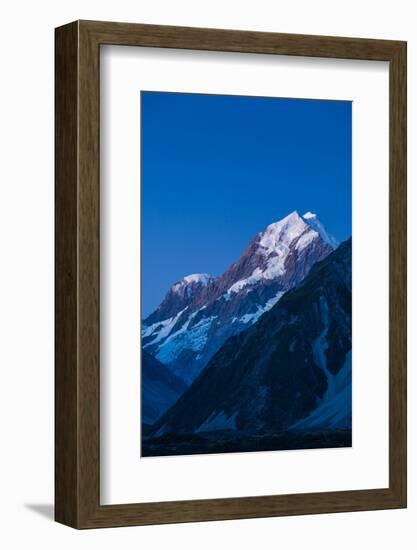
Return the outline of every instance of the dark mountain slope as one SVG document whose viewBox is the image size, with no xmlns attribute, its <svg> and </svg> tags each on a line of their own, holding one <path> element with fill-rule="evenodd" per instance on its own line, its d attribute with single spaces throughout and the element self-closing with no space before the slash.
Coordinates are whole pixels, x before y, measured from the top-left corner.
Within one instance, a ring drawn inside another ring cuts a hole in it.
<svg viewBox="0 0 417 550">
<path fill-rule="evenodd" d="M 149 424 L 154 423 L 178 398 L 187 389 L 187 385 L 180 378 L 175 375 L 165 366 L 147 352 L 142 351 L 142 422 Z"/>
</svg>

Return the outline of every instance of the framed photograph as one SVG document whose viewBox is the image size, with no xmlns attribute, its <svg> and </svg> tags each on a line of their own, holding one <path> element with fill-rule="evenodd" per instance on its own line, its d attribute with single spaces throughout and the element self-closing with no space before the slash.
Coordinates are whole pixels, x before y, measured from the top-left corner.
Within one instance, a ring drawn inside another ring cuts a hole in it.
<svg viewBox="0 0 417 550">
<path fill-rule="evenodd" d="M 406 507 L 406 42 L 85 21 L 76 21 L 56 30 L 56 520 L 75 529 L 400 508 Z"/>
</svg>

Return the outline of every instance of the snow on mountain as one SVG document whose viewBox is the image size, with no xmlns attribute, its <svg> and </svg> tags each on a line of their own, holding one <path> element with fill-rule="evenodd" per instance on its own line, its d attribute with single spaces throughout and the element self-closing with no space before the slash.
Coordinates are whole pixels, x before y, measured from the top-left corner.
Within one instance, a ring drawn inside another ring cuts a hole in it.
<svg viewBox="0 0 417 550">
<path fill-rule="evenodd" d="M 264 306 L 258 306 L 258 310 L 253 313 L 246 314 L 241 317 L 240 321 L 245 324 L 252 324 L 258 320 L 262 314 L 270 310 L 278 301 L 285 292 L 278 292 L 275 296 L 268 300 Z M 232 324 L 240 319 L 233 318 Z"/>
<path fill-rule="evenodd" d="M 265 254 L 276 252 L 281 259 L 283 254 L 287 251 L 290 244 L 294 239 L 299 238 L 302 234 L 306 232 L 306 224 L 296 211 L 295 211 L 279 221 L 271 224 L 260 234 L 259 244 Z"/>
<path fill-rule="evenodd" d="M 350 351 L 346 357 L 345 363 L 341 370 L 336 374 L 332 375 L 328 378 L 328 389 L 323 397 L 319 402 L 318 407 L 310 413 L 308 417 L 298 421 L 290 428 L 296 430 L 348 429 L 352 427 L 352 355 Z M 329 383 L 332 384 L 330 389 Z"/>
<path fill-rule="evenodd" d="M 308 211 L 303 215 L 303 219 L 309 224 L 311 228 L 319 233 L 322 239 L 334 249 L 337 248 L 338 244 L 337 240 L 330 234 L 326 230 L 318 218 L 316 214 Z"/>
<path fill-rule="evenodd" d="M 160 306 L 142 324 L 142 347 L 190 384 L 227 338 L 246 329 L 277 303 L 282 294 L 302 281 L 315 263 L 328 255 L 333 247 L 323 237 L 324 228 L 320 231 L 310 225 L 311 215 L 305 219 L 295 211 L 284 218 L 269 225 L 251 241 L 239 259 L 222 275 L 216 278 L 206 274 L 195 274 L 185 277 L 171 287 Z"/>
<path fill-rule="evenodd" d="M 150 429 L 150 436 L 170 434 L 201 434 L 215 430 L 231 430 L 245 434 L 276 434 L 288 430 L 314 431 L 338 429 L 347 430 L 351 429 L 351 389 L 352 385 L 351 370 L 351 284 L 351 240 L 343 243 L 323 260 L 314 266 L 307 277 L 295 288 L 288 291 L 256 324 L 227 340 L 208 363 L 203 371 L 182 396 Z"/>
<path fill-rule="evenodd" d="M 142 327 L 142 337 L 148 337 L 165 329 L 164 337 L 168 336 L 176 322 L 183 312 L 188 308 L 195 298 L 198 295 L 208 286 L 212 284 L 215 279 L 208 274 L 204 273 L 202 274 L 192 274 L 184 277 L 170 287 L 164 299 L 157 309 L 150 315 L 146 319 Z"/>
<path fill-rule="evenodd" d="M 172 288 L 174 292 L 179 292 L 183 288 L 190 288 L 190 285 L 194 284 L 205 287 L 209 283 L 212 278 L 209 274 L 203 273 L 201 274 L 191 274 L 182 278 L 182 280 L 175 284 L 174 284 Z"/>
<path fill-rule="evenodd" d="M 157 356 L 160 361 L 166 364 L 174 361 L 184 348 L 189 351 L 198 353 L 203 348 L 206 343 L 211 325 L 217 316 L 208 317 L 204 317 L 191 327 L 190 322 L 195 318 L 197 312 L 193 312 L 181 327 L 166 339 L 163 346 L 158 350 Z"/>
<path fill-rule="evenodd" d="M 238 292 L 246 286 L 255 285 L 262 279 L 272 280 L 284 275 L 286 271 L 286 264 L 288 256 L 292 253 L 291 244 L 296 242 L 296 250 L 301 251 L 312 243 L 315 239 L 319 239 L 319 233 L 311 228 L 299 215 L 295 210 L 283 219 L 270 225 L 261 233 L 260 233 L 256 242 L 257 248 L 255 253 L 262 257 L 262 260 L 254 270 L 248 277 L 240 279 L 229 288 L 227 292 Z"/>
<path fill-rule="evenodd" d="M 165 338 L 168 338 L 171 332 L 177 321 L 186 308 L 179 312 L 174 316 L 160 322 L 157 322 L 145 328 L 142 333 L 142 337 L 145 338 L 153 335 L 156 337 L 147 345 L 154 345 L 156 344 Z"/>
</svg>

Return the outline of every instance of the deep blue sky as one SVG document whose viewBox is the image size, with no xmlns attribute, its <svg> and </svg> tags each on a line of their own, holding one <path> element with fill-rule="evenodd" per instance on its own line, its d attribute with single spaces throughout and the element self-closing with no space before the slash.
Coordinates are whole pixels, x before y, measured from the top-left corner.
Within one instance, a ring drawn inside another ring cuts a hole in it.
<svg viewBox="0 0 417 550">
<path fill-rule="evenodd" d="M 309 210 L 316 213 L 329 232 L 341 241 L 351 235 L 351 102 L 148 92 L 141 92 L 142 141 L 142 317 L 146 316 L 158 306 L 170 285 L 189 273 L 204 272 L 219 275 L 237 258 L 257 232 L 296 209 L 301 215 Z"/>
</svg>

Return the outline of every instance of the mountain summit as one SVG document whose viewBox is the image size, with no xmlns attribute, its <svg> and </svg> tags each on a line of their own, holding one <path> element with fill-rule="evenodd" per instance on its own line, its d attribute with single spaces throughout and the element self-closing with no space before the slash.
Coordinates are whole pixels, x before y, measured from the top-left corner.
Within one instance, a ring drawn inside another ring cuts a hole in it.
<svg viewBox="0 0 417 550">
<path fill-rule="evenodd" d="M 170 288 L 160 306 L 142 324 L 142 347 L 188 383 L 192 382 L 214 354 L 229 337 L 246 329 L 257 321 L 263 313 L 271 309 L 285 292 L 299 284 L 308 274 L 313 265 L 327 256 L 334 249 L 335 244 L 315 215 L 308 212 L 302 217 L 296 210 L 282 219 L 269 225 L 254 237 L 238 260 L 220 277 L 212 277 L 206 274 L 196 274 L 185 277 Z"/>
<path fill-rule="evenodd" d="M 190 305 L 196 296 L 208 285 L 215 279 L 209 275 L 205 274 L 193 274 L 186 276 L 171 286 L 162 302 L 155 312 L 148 316 L 146 320 L 146 324 L 151 326 L 156 323 L 164 322 L 165 320 L 175 318 L 175 316 Z M 146 329 L 141 335 L 146 338 Z"/>
<path fill-rule="evenodd" d="M 329 234 L 321 223 L 316 214 L 310 212 L 306 212 L 303 216 L 303 218 L 310 226 L 313 230 L 317 231 L 325 242 L 330 245 L 333 249 L 337 248 L 338 244 L 337 240 L 330 234 Z"/>
</svg>

